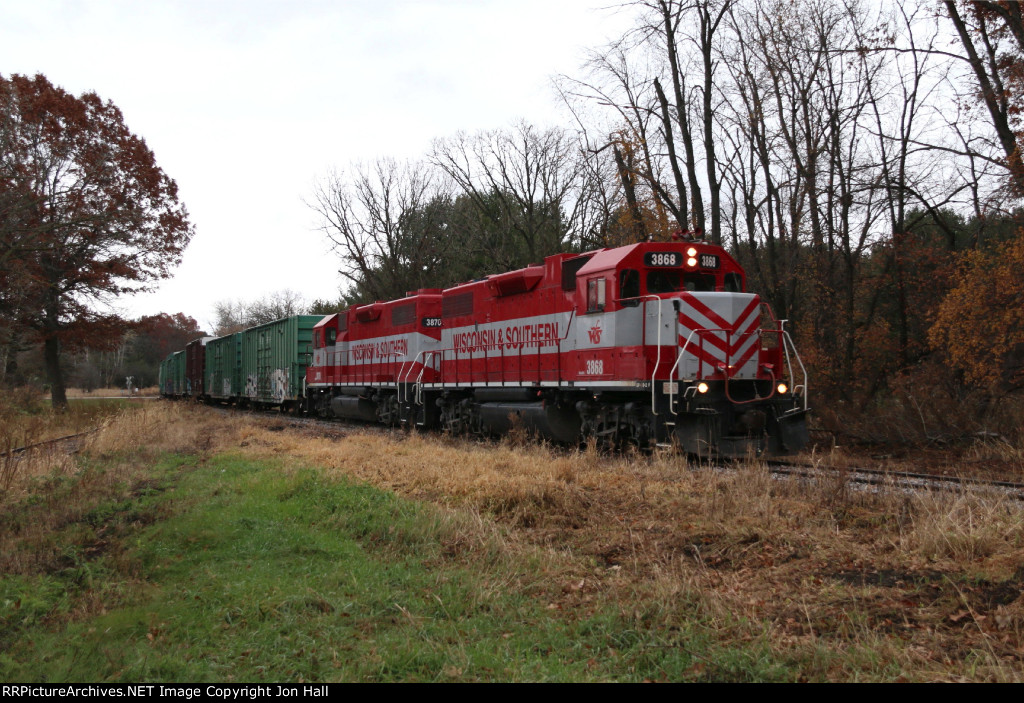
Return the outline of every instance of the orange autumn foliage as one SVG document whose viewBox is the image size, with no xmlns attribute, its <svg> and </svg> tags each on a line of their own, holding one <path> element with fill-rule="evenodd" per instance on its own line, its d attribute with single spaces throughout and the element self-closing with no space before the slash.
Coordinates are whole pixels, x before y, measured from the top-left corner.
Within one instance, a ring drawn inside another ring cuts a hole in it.
<svg viewBox="0 0 1024 703">
<path fill-rule="evenodd" d="M 1024 383 L 1024 283 L 1021 276 L 1024 266 L 1024 229 L 1020 229 L 1017 237 L 994 250 L 979 250 L 966 254 L 962 265 L 960 281 L 950 292 L 940 306 L 928 338 L 934 347 L 943 349 L 954 366 L 962 369 L 968 381 L 990 386 L 1002 383 L 1015 387 Z"/>
</svg>

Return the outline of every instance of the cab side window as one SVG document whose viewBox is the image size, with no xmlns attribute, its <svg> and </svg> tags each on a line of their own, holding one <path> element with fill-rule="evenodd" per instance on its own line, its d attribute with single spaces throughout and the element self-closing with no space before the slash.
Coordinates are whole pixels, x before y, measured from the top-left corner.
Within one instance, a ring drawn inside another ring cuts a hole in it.
<svg viewBox="0 0 1024 703">
<path fill-rule="evenodd" d="M 743 292 L 742 276 L 738 273 L 727 273 L 724 277 L 724 290 L 727 292 Z"/>
<path fill-rule="evenodd" d="M 587 312 L 599 312 L 604 311 L 606 300 L 606 279 L 602 278 L 591 279 L 587 281 Z"/>
<path fill-rule="evenodd" d="M 636 298 L 640 296 L 640 276 L 638 270 L 629 269 L 625 269 L 620 272 L 619 283 L 619 298 L 623 300 L 632 298 Z"/>
</svg>

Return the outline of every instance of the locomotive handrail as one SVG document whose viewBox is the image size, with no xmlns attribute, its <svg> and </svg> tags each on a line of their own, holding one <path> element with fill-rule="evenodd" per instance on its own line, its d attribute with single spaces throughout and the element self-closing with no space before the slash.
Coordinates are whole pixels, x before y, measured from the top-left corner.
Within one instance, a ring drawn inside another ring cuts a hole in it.
<svg viewBox="0 0 1024 703">
<path fill-rule="evenodd" d="M 399 352 L 388 352 L 380 356 L 379 359 L 357 364 L 353 363 L 351 348 L 325 353 L 325 362 L 332 367 L 337 366 L 337 378 L 334 382 L 338 385 L 360 385 L 375 388 L 383 387 L 393 382 L 396 388 L 408 362 L 399 362 L 399 357 L 405 356 Z M 394 379 L 390 382 L 376 377 L 387 377 L 389 370 Z M 395 368 L 398 363 L 402 364 L 396 376 Z"/>
<path fill-rule="evenodd" d="M 802 392 L 804 410 L 808 410 L 808 375 L 805 367 L 793 341 L 785 327 L 786 319 L 776 319 L 768 302 L 762 301 L 761 307 L 766 308 L 772 320 L 778 324 L 778 333 L 782 342 L 782 346 L 789 378 L 795 382 L 790 354 L 790 349 L 800 367 L 803 380 L 803 384 L 795 384 L 791 390 L 795 395 L 799 388 Z"/>
<path fill-rule="evenodd" d="M 809 405 L 807 387 L 808 378 L 805 366 L 788 332 L 784 330 L 781 324 L 778 332 L 783 340 L 783 349 L 786 359 L 787 372 L 790 379 L 794 379 L 790 354 L 791 350 L 799 365 L 803 379 L 803 383 L 795 385 L 790 391 L 795 394 L 802 389 L 803 406 L 806 411 Z M 677 368 L 690 346 L 693 337 L 696 333 L 701 342 L 697 350 L 703 349 L 703 333 L 720 333 L 731 334 L 730 330 L 706 328 L 693 329 L 688 336 L 686 342 L 680 348 L 677 358 L 670 372 L 670 379 L 674 379 Z M 675 410 L 674 386 L 669 382 L 669 408 L 673 415 L 679 415 Z M 698 357 L 698 370 L 696 380 L 702 380 L 704 376 L 702 371 L 704 363 Z M 772 376 L 772 392 L 769 397 L 775 393 L 774 373 Z M 735 401 L 730 398 L 730 402 L 742 405 L 741 401 Z M 729 379 L 726 373 L 726 385 Z"/>
<path fill-rule="evenodd" d="M 669 393 L 669 408 L 673 415 L 679 415 L 675 410 L 674 387 L 672 384 L 674 382 L 676 369 L 690 346 L 691 340 L 694 334 L 709 332 L 724 332 L 728 334 L 728 330 L 721 329 L 701 328 L 692 330 L 688 336 L 686 341 L 679 351 L 677 359 L 670 372 Z M 698 358 L 697 380 L 703 379 L 702 367 L 705 362 Z M 703 336 L 699 335 L 700 344 L 698 346 L 698 351 L 703 351 Z"/>
<path fill-rule="evenodd" d="M 687 344 L 681 347 L 677 355 L 677 358 L 670 371 L 669 378 L 669 406 L 670 412 L 674 415 L 678 415 L 675 409 L 674 387 L 676 371 L 685 353 L 685 350 L 689 343 L 689 337 L 687 338 Z M 691 337 L 693 333 L 691 330 Z"/>
<path fill-rule="evenodd" d="M 405 373 L 406 365 L 409 364 L 410 370 L 415 367 L 416 363 L 426 350 L 421 350 L 412 361 L 403 362 L 399 372 L 399 375 L 396 379 L 398 403 L 406 402 L 408 399 L 408 392 L 406 391 L 403 398 L 403 386 L 409 386 L 407 382 L 403 384 L 400 379 L 405 377 Z M 422 370 L 420 376 L 422 376 Z"/>
<path fill-rule="evenodd" d="M 787 365 L 790 365 L 789 356 L 789 349 L 790 347 L 800 367 L 803 378 L 803 383 L 796 385 L 790 390 L 795 394 L 798 389 L 802 389 L 803 404 L 805 412 L 808 408 L 808 377 L 806 369 L 798 352 L 788 332 L 783 329 L 780 329 L 785 340 L 784 349 L 787 360 Z M 794 378 L 790 368 L 790 379 Z"/>
<path fill-rule="evenodd" d="M 421 350 L 410 363 L 410 369 L 412 369 L 421 357 L 425 357 L 419 373 L 413 385 L 417 404 L 421 404 L 421 397 L 422 379 L 426 369 L 426 356 L 435 354 L 435 350 Z M 402 389 L 402 384 L 399 384 L 398 394 L 399 402 L 407 402 L 409 398 L 407 386 L 410 384 L 406 383 L 405 393 L 403 398 Z M 403 362 L 402 375 L 404 375 L 405 364 Z"/>
<path fill-rule="evenodd" d="M 557 358 L 557 382 L 560 386 L 563 381 L 561 374 L 561 342 L 567 340 L 577 315 L 577 309 L 575 305 L 568 313 L 569 317 L 563 334 L 557 337 L 511 342 L 492 342 L 478 345 L 466 352 L 468 359 L 467 383 L 472 383 L 473 373 L 473 352 L 480 351 L 484 352 L 483 362 L 484 386 L 493 385 L 489 377 L 489 362 L 492 358 L 487 352 L 494 351 L 500 352 L 500 379 L 493 384 L 503 386 L 513 382 L 507 379 L 508 372 L 505 367 L 506 352 L 509 346 L 514 344 L 516 353 L 513 359 L 518 365 L 519 382 L 524 382 L 522 360 L 524 351 L 529 353 L 536 347 L 537 361 L 537 382 L 543 382 L 543 371 L 541 367 L 541 360 L 544 347 L 554 347 Z M 443 376 L 444 363 L 450 352 L 455 367 L 453 371 L 454 378 L 453 383 L 460 384 L 460 350 L 454 346 L 422 351 L 432 356 L 440 355 L 442 368 L 436 369 L 440 377 L 434 382 L 443 384 L 448 382 Z"/>
<path fill-rule="evenodd" d="M 428 354 L 432 357 L 435 352 L 432 350 L 424 350 L 419 353 L 424 356 L 424 360 L 414 386 L 414 402 L 418 405 L 422 405 L 422 379 L 426 370 L 427 358 Z"/>
</svg>

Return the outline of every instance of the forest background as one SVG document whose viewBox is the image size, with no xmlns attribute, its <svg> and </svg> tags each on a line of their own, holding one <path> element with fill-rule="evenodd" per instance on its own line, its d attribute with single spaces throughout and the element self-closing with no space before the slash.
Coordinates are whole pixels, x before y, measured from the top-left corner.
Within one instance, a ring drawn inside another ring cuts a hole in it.
<svg viewBox="0 0 1024 703">
<path fill-rule="evenodd" d="M 973 434 L 982 425 L 1003 433 L 1018 425 L 1006 412 L 1024 380 L 1024 291 L 1018 273 L 1024 264 L 1022 134 L 1024 24 L 1015 2 L 868 3 L 851 0 L 644 0 L 621 8 L 637 17 L 635 28 L 611 44 L 593 51 L 579 75 L 558 77 L 557 88 L 573 120 L 560 128 L 520 123 L 504 128 L 437 138 L 420 161 L 379 160 L 349 165 L 322 178 L 307 200 L 340 257 L 343 285 L 339 300 L 309 302 L 292 290 L 277 291 L 258 301 L 221 301 L 210 331 L 215 334 L 299 312 L 327 313 L 351 303 L 399 297 L 418 287 L 441 287 L 536 262 L 546 255 L 669 237 L 682 229 L 727 247 L 748 270 L 748 282 L 789 325 L 811 373 L 817 416 L 825 428 L 882 439 L 947 442 Z M 155 383 L 155 363 L 204 331 L 196 321 L 179 314 L 107 323 L 102 334 L 77 333 L 60 341 L 69 384 L 87 387 Z M 47 384 L 40 334 L 6 313 L 0 334 L 3 385 Z M 40 252 L 17 250 L 9 235 L 15 211 L 7 209 L 1 275 L 8 275 Z"/>
</svg>

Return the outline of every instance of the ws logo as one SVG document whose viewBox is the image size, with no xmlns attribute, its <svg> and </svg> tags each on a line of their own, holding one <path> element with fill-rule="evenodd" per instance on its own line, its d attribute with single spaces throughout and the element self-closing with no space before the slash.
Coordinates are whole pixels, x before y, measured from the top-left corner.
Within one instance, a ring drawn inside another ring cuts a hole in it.
<svg viewBox="0 0 1024 703">
<path fill-rule="evenodd" d="M 588 329 L 588 333 L 589 339 L 592 344 L 599 344 L 601 340 L 603 330 L 600 321 L 597 321 L 592 327 Z"/>
</svg>

